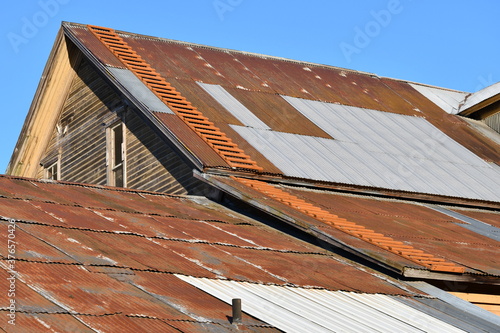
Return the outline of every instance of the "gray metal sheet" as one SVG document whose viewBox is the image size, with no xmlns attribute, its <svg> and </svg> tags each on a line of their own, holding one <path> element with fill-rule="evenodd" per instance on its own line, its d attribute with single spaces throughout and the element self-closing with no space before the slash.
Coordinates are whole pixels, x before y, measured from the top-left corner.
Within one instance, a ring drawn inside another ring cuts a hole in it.
<svg viewBox="0 0 500 333">
<path fill-rule="evenodd" d="M 459 213 L 440 206 L 434 205 L 425 205 L 428 207 L 444 214 L 452 217 L 466 223 L 466 224 L 457 223 L 457 225 L 472 231 L 479 234 L 500 242 L 500 229 L 494 226 L 464 215 Z"/>
<path fill-rule="evenodd" d="M 500 82 L 498 82 L 485 88 L 468 96 L 463 105 L 461 106 L 459 111 L 462 112 L 478 104 L 483 101 L 488 99 L 496 95 L 500 94 Z"/>
<path fill-rule="evenodd" d="M 330 139 L 231 125 L 239 134 L 282 171 L 286 176 L 341 183 L 474 199 L 500 201 L 500 167 L 493 163 L 488 163 L 459 144 L 423 118 L 396 114 L 284 96 L 283 98 L 319 127 L 335 139 Z"/>
<path fill-rule="evenodd" d="M 493 332 L 498 331 L 498 326 L 482 318 L 476 316 L 467 311 L 455 307 L 439 299 L 423 298 L 419 298 L 417 302 L 414 298 L 405 298 L 394 296 L 390 296 L 396 300 L 427 314 L 440 320 L 457 327 L 467 332 Z"/>
<path fill-rule="evenodd" d="M 497 113 L 484 119 L 484 122 L 491 128 L 497 132 L 500 133 L 500 113 Z"/>
<path fill-rule="evenodd" d="M 427 314 L 398 300 L 398 298 L 379 294 L 360 294 L 349 292 L 297 288 L 201 278 L 176 275 L 181 279 L 214 296 L 229 304 L 233 298 L 242 298 L 242 310 L 247 313 L 287 332 L 435 332 L 465 332 L 455 326 Z"/>
<path fill-rule="evenodd" d="M 220 104 L 228 111 L 246 126 L 262 129 L 270 129 L 270 128 L 241 103 L 222 87 L 222 86 L 214 84 L 208 84 L 200 82 L 197 82 L 200 87 L 201 87 L 209 94 Z"/>
<path fill-rule="evenodd" d="M 468 93 L 447 90 L 433 87 L 410 83 L 411 86 L 418 91 L 423 95 L 434 103 L 448 113 L 453 114 L 457 114 L 459 109 L 460 104 L 463 102 Z"/>
<path fill-rule="evenodd" d="M 109 67 L 106 68 L 118 82 L 122 86 L 132 95 L 136 102 L 141 103 L 150 111 L 160 112 L 173 114 L 173 113 L 164 102 L 159 99 L 147 86 L 128 69 L 124 69 Z"/>
<path fill-rule="evenodd" d="M 474 322 L 476 322 L 476 326 L 485 327 L 485 331 L 490 332 L 498 331 L 498 327 L 500 327 L 500 316 L 495 315 L 495 314 L 457 297 L 449 293 L 431 285 L 425 282 L 416 281 L 414 282 L 407 282 L 415 288 L 435 297 L 439 299 L 470 316 L 474 316 Z M 493 330 L 487 329 L 490 327 L 496 328 Z"/>
</svg>

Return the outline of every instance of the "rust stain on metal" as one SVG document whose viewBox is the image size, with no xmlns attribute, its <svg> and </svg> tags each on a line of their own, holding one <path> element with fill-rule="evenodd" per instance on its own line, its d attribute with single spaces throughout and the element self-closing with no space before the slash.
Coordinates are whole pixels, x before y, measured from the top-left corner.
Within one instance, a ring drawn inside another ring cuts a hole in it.
<svg viewBox="0 0 500 333">
<path fill-rule="evenodd" d="M 456 273 L 465 273 L 465 268 L 420 250 L 389 237 L 351 221 L 339 217 L 319 207 L 297 197 L 287 192 L 281 190 L 265 182 L 261 181 L 232 177 L 234 179 L 292 207 L 310 216 L 334 227 L 337 229 L 403 257 L 430 269 L 432 271 L 438 271 Z"/>
<path fill-rule="evenodd" d="M 231 167 L 248 169 L 256 171 L 262 171 L 263 169 L 247 155 L 230 138 L 217 127 L 184 97 L 139 55 L 112 29 L 88 25 L 88 29 L 131 71 L 145 84 L 172 110 L 194 131 L 210 145 Z"/>
</svg>

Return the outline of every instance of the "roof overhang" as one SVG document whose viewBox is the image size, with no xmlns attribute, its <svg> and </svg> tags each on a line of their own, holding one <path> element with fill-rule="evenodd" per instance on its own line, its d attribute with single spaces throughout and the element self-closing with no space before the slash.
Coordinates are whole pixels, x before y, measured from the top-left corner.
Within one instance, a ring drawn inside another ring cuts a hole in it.
<svg viewBox="0 0 500 333">
<path fill-rule="evenodd" d="M 459 109 L 459 115 L 467 117 L 474 119 L 483 119 L 488 117 L 500 111 L 500 82 L 498 82 L 466 97 Z"/>
</svg>

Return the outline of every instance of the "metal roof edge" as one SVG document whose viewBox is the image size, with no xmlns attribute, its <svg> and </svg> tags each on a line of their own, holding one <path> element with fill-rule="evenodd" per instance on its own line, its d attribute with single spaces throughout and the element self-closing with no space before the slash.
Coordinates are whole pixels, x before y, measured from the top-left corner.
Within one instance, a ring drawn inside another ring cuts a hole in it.
<svg viewBox="0 0 500 333">
<path fill-rule="evenodd" d="M 490 210 L 496 210 L 500 209 L 500 203 L 475 199 L 470 199 L 429 194 L 394 190 L 338 183 L 334 183 L 323 181 L 317 181 L 309 179 L 287 177 L 280 174 L 271 174 L 267 173 L 255 174 L 236 172 L 234 170 L 218 168 L 205 168 L 203 172 L 209 174 L 229 177 L 234 176 L 272 182 L 284 185 L 295 186 L 312 189 L 331 191 L 348 194 L 381 198 L 409 201 L 413 203 L 427 203 L 470 208 L 478 208 Z"/>
<path fill-rule="evenodd" d="M 445 291 L 433 286 L 425 282 L 419 281 L 407 282 L 413 287 L 435 297 L 456 308 L 465 312 L 470 315 L 472 315 L 495 325 L 500 326 L 500 317 L 471 303 L 449 293 Z"/>
<path fill-rule="evenodd" d="M 492 104 L 500 100 L 500 82 L 497 82 L 474 93 L 468 95 L 463 101 L 459 107 L 459 114 L 465 116 L 470 116 L 474 113 L 479 111 Z"/>
<path fill-rule="evenodd" d="M 173 198 L 194 199 L 206 199 L 206 197 L 194 195 L 171 194 L 160 192 L 156 192 L 144 190 L 129 188 L 123 188 L 110 186 L 106 185 L 102 185 L 86 183 L 80 183 L 67 181 L 47 179 L 32 178 L 19 176 L 15 176 L 6 174 L 0 174 L 0 178 L 6 178 L 16 180 L 24 181 L 32 183 L 44 183 L 55 184 L 65 186 L 71 186 L 87 188 L 120 192 L 136 193 Z"/>
<path fill-rule="evenodd" d="M 434 272 L 426 270 L 409 267 L 405 267 L 403 271 L 403 276 L 408 278 L 421 279 L 462 282 L 483 284 L 500 285 L 500 277 L 498 276 L 482 274 L 472 273 L 467 272 L 458 274 L 456 273 L 450 273 Z"/>
<path fill-rule="evenodd" d="M 136 97 L 132 94 L 115 79 L 107 69 L 106 65 L 100 62 L 79 40 L 76 36 L 74 36 L 68 28 L 75 26 L 74 23 L 63 22 L 64 33 L 78 48 L 84 55 L 112 86 L 116 88 L 119 92 L 132 102 L 135 108 L 140 111 L 139 116 L 144 120 L 145 117 L 153 126 L 157 130 L 172 143 L 176 150 L 182 154 L 193 166 L 200 170 L 202 170 L 204 166 L 201 160 L 191 151 L 184 145 L 182 141 L 149 111 L 145 105 L 135 98 Z M 76 27 L 87 29 L 86 26 L 82 26 L 77 23 Z"/>
<path fill-rule="evenodd" d="M 396 81 L 405 82 L 409 84 L 419 85 L 422 86 L 437 89 L 451 92 L 460 93 L 464 94 L 471 95 L 472 93 L 464 91 L 454 89 L 428 84 L 408 80 L 398 79 L 387 77 L 382 77 L 380 78 L 394 80 Z"/>
<path fill-rule="evenodd" d="M 316 63 L 305 61 L 282 57 L 263 54 L 226 48 L 207 45 L 196 43 L 182 41 L 160 37 L 146 35 L 119 30 L 115 30 L 118 34 L 130 37 L 178 44 L 195 47 L 203 48 L 217 51 L 235 53 L 257 57 L 265 59 L 277 60 L 311 66 L 328 68 L 346 71 L 353 73 L 379 77 L 377 74 L 368 72 L 361 71 L 324 64 Z M 87 25 L 71 22 L 62 22 L 69 27 L 85 28 Z"/>
</svg>

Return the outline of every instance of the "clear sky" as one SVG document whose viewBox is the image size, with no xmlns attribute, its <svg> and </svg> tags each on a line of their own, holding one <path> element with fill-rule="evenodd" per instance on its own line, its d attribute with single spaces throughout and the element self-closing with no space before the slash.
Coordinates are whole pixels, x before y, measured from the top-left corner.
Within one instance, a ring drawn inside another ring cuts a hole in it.
<svg viewBox="0 0 500 333">
<path fill-rule="evenodd" d="M 1 117 L 0 173 L 5 171 L 37 87 L 50 51 L 62 21 L 99 25 L 131 32 L 226 48 L 259 53 L 330 65 L 374 73 L 378 75 L 423 83 L 469 92 L 473 92 L 500 80 L 500 26 L 497 21 L 500 11 L 500 0 L 383 0 L 361 1 L 333 0 L 144 0 L 137 1 L 115 0 L 22 0 L 5 2 L 0 15 L 1 38 L 2 100 Z"/>
</svg>

